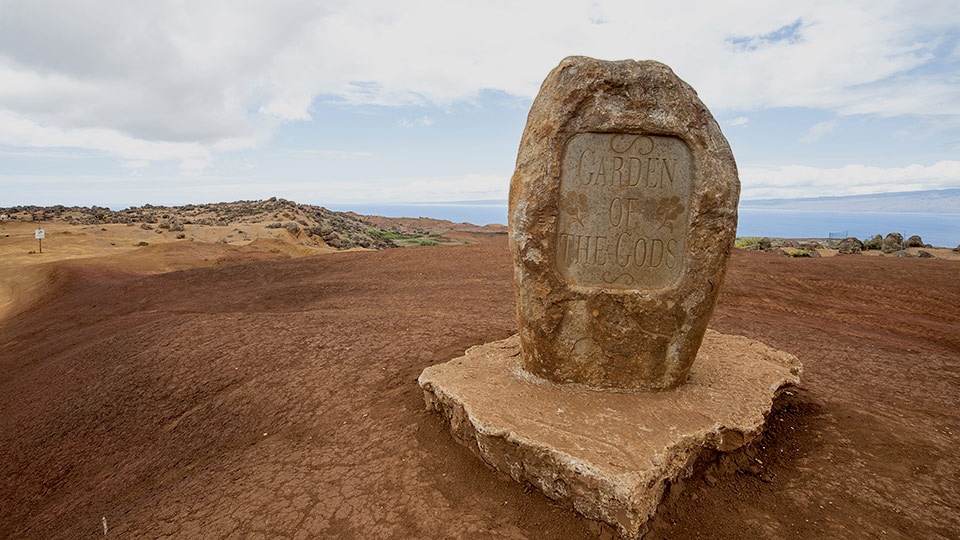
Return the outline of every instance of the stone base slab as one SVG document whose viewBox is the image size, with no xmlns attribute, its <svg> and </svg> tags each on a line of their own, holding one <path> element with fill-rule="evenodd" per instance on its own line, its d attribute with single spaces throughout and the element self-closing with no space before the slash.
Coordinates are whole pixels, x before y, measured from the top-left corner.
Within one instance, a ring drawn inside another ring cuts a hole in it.
<svg viewBox="0 0 960 540">
<path fill-rule="evenodd" d="M 463 357 L 424 369 L 419 379 L 428 409 L 440 411 L 451 424 L 452 435 L 489 465 L 518 481 L 535 485 L 552 499 L 569 501 L 583 516 L 610 524 L 626 537 L 639 537 L 654 514 L 668 484 L 690 474 L 694 461 L 704 449 L 732 451 L 746 444 L 760 434 L 775 397 L 785 388 L 799 383 L 802 366 L 796 357 L 747 338 L 707 331 L 687 383 L 673 390 L 659 392 L 599 390 L 581 386 L 557 385 L 531 375 L 520 368 L 518 336 L 470 348 Z"/>
</svg>

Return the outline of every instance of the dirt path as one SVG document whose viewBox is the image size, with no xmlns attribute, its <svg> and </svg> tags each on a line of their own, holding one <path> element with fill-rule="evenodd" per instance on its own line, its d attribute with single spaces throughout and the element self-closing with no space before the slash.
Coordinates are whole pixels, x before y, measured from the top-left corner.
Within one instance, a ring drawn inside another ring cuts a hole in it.
<svg viewBox="0 0 960 540">
<path fill-rule="evenodd" d="M 474 245 L 334 254 L 290 260 L 259 261 L 152 275 L 87 265 L 60 267 L 55 291 L 0 327 L 0 538 L 102 538 L 104 517 L 111 538 L 592 538 L 608 533 L 566 508 L 487 469 L 450 437 L 439 417 L 425 411 L 416 379 L 423 367 L 452 358 L 470 346 L 514 333 L 512 273 L 504 236 Z M 960 532 L 960 411 L 960 264 L 950 261 L 844 257 L 798 260 L 738 251 L 712 326 L 719 331 L 746 335 L 798 355 L 806 366 L 803 388 L 782 402 L 757 458 L 763 463 L 759 474 L 732 473 L 710 487 L 700 478 L 664 507 L 649 538 L 956 538 Z"/>
</svg>

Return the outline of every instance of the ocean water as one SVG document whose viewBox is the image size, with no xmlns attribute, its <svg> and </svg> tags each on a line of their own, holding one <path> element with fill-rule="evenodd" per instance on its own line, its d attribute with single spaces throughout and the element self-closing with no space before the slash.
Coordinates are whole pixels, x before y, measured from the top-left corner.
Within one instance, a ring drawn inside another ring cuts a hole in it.
<svg viewBox="0 0 960 540">
<path fill-rule="evenodd" d="M 414 218 L 425 217 L 446 220 L 457 223 L 465 222 L 477 225 L 498 224 L 507 225 L 507 204 L 503 202 L 492 202 L 483 201 L 475 203 L 466 202 L 460 203 L 357 205 L 346 204 L 324 205 L 330 210 L 346 212 L 350 211 L 363 215 L 377 215 L 387 217 L 398 217 Z"/>
<path fill-rule="evenodd" d="M 842 233 L 862 239 L 878 234 L 885 235 L 891 232 L 899 232 L 906 238 L 913 235 L 920 235 L 924 242 L 937 246 L 956 247 L 960 242 L 960 214 L 891 212 L 847 212 L 740 208 L 737 236 L 762 236 L 792 238 L 827 238 L 833 233 Z M 479 225 L 494 223 L 507 224 L 507 204 L 500 202 L 484 201 L 477 203 L 346 205 L 329 205 L 331 210 L 356 212 L 362 214 L 392 217 L 428 217 L 456 222 L 467 222 Z"/>
<path fill-rule="evenodd" d="M 960 214 L 893 212 L 855 212 L 787 210 L 740 208 L 737 236 L 761 236 L 795 238 L 827 238 L 832 233 L 841 233 L 862 239 L 878 234 L 885 235 L 891 232 L 899 232 L 905 239 L 918 234 L 925 243 L 943 247 L 956 247 L 960 242 Z"/>
</svg>

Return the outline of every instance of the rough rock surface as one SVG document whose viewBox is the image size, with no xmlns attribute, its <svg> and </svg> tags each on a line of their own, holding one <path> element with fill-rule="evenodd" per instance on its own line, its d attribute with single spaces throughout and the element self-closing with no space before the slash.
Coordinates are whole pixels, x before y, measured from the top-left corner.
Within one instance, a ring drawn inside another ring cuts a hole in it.
<svg viewBox="0 0 960 540">
<path fill-rule="evenodd" d="M 849 237 L 844 239 L 838 244 L 837 249 L 840 254 L 860 254 L 864 248 L 863 243 L 858 239 L 854 237 Z"/>
<path fill-rule="evenodd" d="M 557 385 L 526 373 L 519 365 L 519 340 L 517 336 L 469 349 L 463 357 L 425 369 L 419 379 L 428 408 L 440 411 L 450 422 L 453 435 L 489 465 L 518 481 L 533 484 L 549 497 L 569 501 L 582 515 L 609 523 L 627 537 L 638 537 L 654 514 L 668 483 L 690 474 L 691 466 L 703 450 L 733 451 L 759 435 L 774 398 L 787 386 L 798 384 L 802 364 L 793 356 L 744 337 L 708 331 L 688 383 L 670 392 L 600 391 L 578 385 Z"/>
<path fill-rule="evenodd" d="M 735 235 L 739 184 L 734 158 L 720 128 L 693 89 L 662 64 L 650 61 L 606 61 L 570 56 L 547 76 L 529 114 L 510 188 L 510 237 L 514 258 L 523 367 L 532 373 L 558 383 L 578 383 L 600 388 L 669 389 L 683 383 L 696 356 L 720 289 Z"/>
<path fill-rule="evenodd" d="M 926 247 L 922 239 L 919 235 L 911 235 L 906 241 L 906 247 L 913 247 L 917 248 Z"/>
<path fill-rule="evenodd" d="M 903 248 L 904 242 L 902 235 L 896 232 L 891 232 L 884 237 L 882 245 L 882 251 L 885 253 L 890 253 L 901 250 Z"/>
</svg>

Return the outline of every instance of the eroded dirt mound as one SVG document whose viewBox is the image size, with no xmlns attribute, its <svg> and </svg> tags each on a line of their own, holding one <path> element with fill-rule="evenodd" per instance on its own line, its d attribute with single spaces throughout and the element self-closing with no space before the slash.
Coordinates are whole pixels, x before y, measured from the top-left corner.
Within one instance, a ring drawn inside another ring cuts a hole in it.
<svg viewBox="0 0 960 540">
<path fill-rule="evenodd" d="M 532 490 L 491 472 L 452 439 L 440 418 L 425 411 L 416 379 L 423 367 L 451 359 L 471 346 L 515 333 L 512 272 L 504 234 L 483 243 L 456 247 L 337 253 L 318 257 L 241 263 L 152 275 L 83 265 L 64 268 L 57 292 L 0 325 L 0 538 L 102 538 L 104 518 L 111 538 L 593 538 L 610 533 Z M 806 366 L 802 387 L 779 404 L 763 442 L 739 471 L 698 475 L 664 507 L 652 526 L 651 538 L 956 538 L 960 529 L 960 454 L 956 451 L 960 421 L 960 264 L 938 260 L 843 257 L 801 260 L 740 251 L 735 256 L 712 326 L 721 332 L 745 335 L 799 356 Z"/>
</svg>

